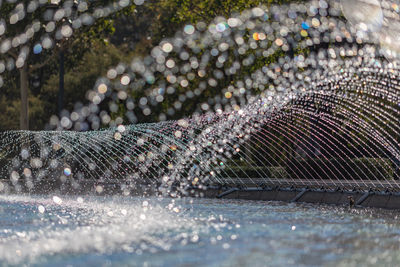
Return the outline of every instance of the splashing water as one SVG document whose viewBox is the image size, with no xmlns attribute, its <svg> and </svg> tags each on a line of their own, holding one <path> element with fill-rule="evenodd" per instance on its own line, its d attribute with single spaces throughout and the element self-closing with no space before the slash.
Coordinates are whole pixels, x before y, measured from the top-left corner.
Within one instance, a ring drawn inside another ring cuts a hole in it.
<svg viewBox="0 0 400 267">
<path fill-rule="evenodd" d="M 181 242 L 198 242 L 198 233 L 206 231 L 210 226 L 205 218 L 187 218 L 178 214 L 179 210 L 178 205 L 174 207 L 169 203 L 155 199 L 103 198 L 84 197 L 68 198 L 53 197 L 52 201 L 47 197 L 7 196 L 0 198 L 1 204 L 9 203 L 2 212 L 13 214 L 23 207 L 25 212 L 16 217 L 6 216 L 1 220 L 3 224 L 13 225 L 11 229 L 6 228 L 1 232 L 0 253 L 0 260 L 15 264 L 23 262 L 35 262 L 49 255 L 59 255 L 63 253 L 77 254 L 94 253 L 110 253 L 116 251 L 122 251 L 126 253 L 135 253 L 139 255 L 144 252 L 155 253 L 159 251 L 169 251 L 174 243 Z M 32 221 L 32 225 L 27 225 L 24 220 Z M 215 221 L 214 227 L 224 223 Z M 20 225 L 13 220 L 20 220 Z"/>
<path fill-rule="evenodd" d="M 57 187 L 67 184 L 77 190 L 83 180 L 92 179 L 101 182 L 123 180 L 118 189 L 127 194 L 140 184 L 160 186 L 170 193 L 172 187 L 185 194 L 194 186 L 231 183 L 246 186 L 261 186 L 266 184 L 313 184 L 319 186 L 352 188 L 357 187 L 398 188 L 397 171 L 399 165 L 398 128 L 398 63 L 396 43 L 393 39 L 399 19 L 398 4 L 385 1 L 320 1 L 287 6 L 259 7 L 234 15 L 228 19 L 219 17 L 209 25 L 200 22 L 195 25 L 187 25 L 172 38 L 166 39 L 153 49 L 149 56 L 135 59 L 129 65 L 121 63 L 107 72 L 107 77 L 100 78 L 92 91 L 87 92 L 90 103 L 60 118 L 53 117 L 50 123 L 57 129 L 73 129 L 79 131 L 91 128 L 96 130 L 102 125 L 110 125 L 110 129 L 87 132 L 3 132 L 1 147 L 4 161 L 3 176 L 10 177 L 11 186 L 17 189 L 42 187 L 41 181 L 48 185 Z M 188 107 L 192 116 L 174 120 L 166 119 L 181 117 L 180 111 L 187 101 L 194 99 L 199 99 L 197 106 Z M 134 123 L 140 120 L 160 120 L 160 123 L 123 125 L 126 120 Z M 166 111 L 157 112 L 163 102 L 172 104 Z M 1 189 L 9 191 L 9 183 L 1 183 Z M 97 185 L 96 192 L 103 191 L 102 185 Z M 361 6 L 356 12 L 351 12 L 354 6 Z M 113 113 L 125 114 L 114 119 Z M 103 103 L 108 103 L 109 111 L 105 110 Z"/>
<path fill-rule="evenodd" d="M 353 189 L 399 190 L 400 151 L 399 142 L 399 3 L 395 1 L 361 0 L 321 1 L 277 6 L 252 8 L 226 18 L 218 17 L 208 25 L 202 22 L 187 25 L 152 49 L 150 54 L 110 68 L 87 93 L 88 103 L 51 118 L 48 131 L 9 131 L 0 133 L 0 192 L 9 193 L 0 196 L 0 224 L 5 226 L 0 232 L 0 261 L 10 264 L 69 264 L 85 260 L 94 264 L 108 262 L 131 264 L 147 261 L 153 265 L 207 263 L 232 265 L 239 264 L 257 265 L 267 260 L 273 265 L 314 265 L 326 261 L 334 265 L 393 263 L 398 261 L 397 217 L 376 216 L 373 211 L 349 211 L 342 208 L 312 207 L 304 205 L 195 199 L 172 199 L 143 198 L 149 194 L 176 196 L 201 195 L 199 189 L 225 185 L 242 187 L 290 186 Z M 48 1 L 1 1 L 14 7 L 7 18 L 0 19 L 0 74 L 23 66 L 30 54 L 40 55 L 101 18 L 129 6 L 130 1 L 111 2 L 109 6 L 99 6 L 97 1 L 51 1 L 53 6 L 48 9 Z M 9 29 L 22 22 L 27 14 L 44 12 L 44 21 L 34 21 L 15 34 Z M 45 194 L 40 196 L 16 195 L 11 193 L 25 191 Z M 119 196 L 95 196 L 111 192 Z M 172 260 L 167 253 L 179 255 Z"/>
<path fill-rule="evenodd" d="M 268 261 L 270 266 L 279 266 L 318 265 L 322 262 L 337 266 L 386 264 L 392 265 L 399 261 L 398 224 L 398 213 L 369 210 L 350 210 L 339 207 L 305 205 L 274 202 L 236 201 L 201 199 L 177 199 L 174 206 L 167 199 L 116 197 L 103 198 L 95 197 L 57 197 L 52 200 L 45 196 L 24 196 L 9 195 L 0 197 L 0 223 L 5 226 L 0 232 L 0 260 L 3 264 L 14 265 L 28 264 L 33 265 L 52 265 L 107 264 L 130 265 L 147 264 L 153 266 L 177 265 L 238 266 L 246 265 L 259 266 Z"/>
</svg>

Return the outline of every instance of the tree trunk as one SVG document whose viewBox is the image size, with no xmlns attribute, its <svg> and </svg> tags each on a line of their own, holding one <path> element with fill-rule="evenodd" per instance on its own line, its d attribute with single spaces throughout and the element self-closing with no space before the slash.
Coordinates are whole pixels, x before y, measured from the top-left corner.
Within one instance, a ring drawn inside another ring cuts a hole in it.
<svg viewBox="0 0 400 267">
<path fill-rule="evenodd" d="M 23 67 L 19 69 L 20 75 L 20 88 L 21 100 L 20 121 L 20 129 L 23 130 L 29 130 L 29 126 L 28 101 L 28 89 L 29 85 L 28 80 L 28 67 L 26 62 Z"/>
<path fill-rule="evenodd" d="M 63 108 L 64 90 L 64 51 L 61 49 L 59 53 L 59 82 L 58 101 L 58 114 L 57 114 L 61 119 L 61 115 Z"/>
</svg>

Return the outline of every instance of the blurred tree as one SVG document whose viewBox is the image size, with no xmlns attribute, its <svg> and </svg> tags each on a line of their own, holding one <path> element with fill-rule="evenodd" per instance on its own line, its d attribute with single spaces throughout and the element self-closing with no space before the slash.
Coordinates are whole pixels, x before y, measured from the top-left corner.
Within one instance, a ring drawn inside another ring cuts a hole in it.
<svg viewBox="0 0 400 267">
<path fill-rule="evenodd" d="M 73 23 L 72 14 L 55 22 L 53 31 L 47 32 L 50 22 L 44 19 L 42 15 L 48 11 L 46 5 L 39 5 L 35 11 L 28 13 L 28 1 L 18 1 L 13 3 L 5 2 L 0 6 L 0 14 L 6 14 L 9 21 L 20 3 L 24 3 L 25 16 L 15 24 L 10 24 L 5 18 L 1 20 L 0 25 L 7 25 L 7 31 L 0 35 L 0 46 L 8 40 L 12 40 L 15 35 L 39 23 L 40 29 L 27 42 L 16 47 L 12 47 L 4 53 L 0 53 L 0 62 L 8 71 L 2 72 L 3 78 L 0 84 L 4 84 L 0 94 L 6 95 L 13 107 L 20 104 L 25 118 L 27 118 L 27 103 L 34 100 L 41 101 L 35 112 L 44 113 L 39 111 L 40 107 L 46 110 L 42 119 L 30 110 L 29 117 L 33 120 L 30 129 L 43 129 L 45 123 L 52 114 L 56 114 L 55 102 L 58 85 L 57 79 L 58 51 L 64 51 L 66 72 L 65 81 L 66 87 L 65 108 L 70 110 L 77 101 L 82 101 L 87 90 L 93 87 L 95 83 L 95 78 L 105 74 L 107 64 L 114 65 L 118 62 L 127 62 L 134 55 L 141 55 L 146 54 L 165 37 L 173 36 L 178 29 L 189 23 L 193 24 L 201 21 L 209 23 L 217 16 L 227 17 L 234 12 L 240 12 L 244 10 L 261 4 L 268 5 L 275 3 L 292 2 L 288 0 L 258 0 L 240 1 L 195 0 L 191 1 L 183 0 L 147 0 L 141 8 L 136 9 L 134 4 L 113 15 L 98 19 L 91 24 L 75 29 Z M 74 30 L 71 36 L 54 40 L 50 49 L 45 49 L 43 45 L 48 36 L 52 40 L 60 29 L 69 25 Z M 70 9 L 78 9 L 78 18 L 83 19 L 85 14 L 92 14 L 96 8 L 116 1 L 93 1 L 86 9 L 75 7 Z M 8 118 L 2 119 L 5 115 L 0 113 L 0 129 L 8 129 L 17 128 L 15 122 L 11 123 Z M 15 66 L 21 52 L 26 51 L 25 47 L 29 47 L 26 59 L 22 67 L 11 69 L 11 65 Z M 71 1 L 56 1 L 60 4 L 49 9 L 54 18 L 59 9 L 64 9 Z M 195 109 L 196 101 L 192 103 L 187 103 L 181 113 L 190 113 Z M 175 102 L 171 99 L 165 102 L 160 109 L 165 110 Z M 28 120 L 20 118 L 25 125 L 20 124 L 22 129 L 27 127 Z M 253 69 L 265 64 L 265 61 L 255 63 Z M 19 87 L 24 100 L 20 101 L 21 97 L 16 95 Z M 19 78 L 20 74 L 27 72 L 24 79 Z M 132 97 L 140 97 L 140 93 L 136 92 Z M 206 93 L 204 97 L 210 97 L 210 93 Z M 243 71 L 242 76 L 248 74 Z"/>
<path fill-rule="evenodd" d="M 136 55 L 141 56 L 149 54 L 152 48 L 160 43 L 165 37 L 173 37 L 177 30 L 182 28 L 187 24 L 191 24 L 195 25 L 200 22 L 209 23 L 219 16 L 227 18 L 233 14 L 242 12 L 244 10 L 262 5 L 267 6 L 274 4 L 282 4 L 296 1 L 290 0 L 251 0 L 247 1 L 241 0 L 237 1 L 199 0 L 187 1 L 189 0 L 148 0 L 142 8 L 137 10 L 136 16 L 122 16 L 116 20 L 116 31 L 110 39 L 112 42 L 123 47 L 128 51 L 132 49 Z M 166 114 L 169 108 L 173 107 L 180 95 L 184 94 L 190 90 L 194 90 L 198 86 L 202 79 L 197 78 L 192 80 L 190 86 L 184 88 L 180 88 L 172 95 L 165 95 L 164 101 L 159 105 L 152 107 L 152 111 L 150 115 L 144 117 L 138 106 L 135 110 L 138 121 L 142 122 L 157 121 L 158 117 L 161 113 Z M 168 118 L 174 119 L 192 114 L 199 107 L 199 103 L 206 101 L 221 93 L 219 90 L 205 90 L 202 95 L 191 100 L 186 98 L 186 102 Z M 235 75 L 235 80 L 243 79 L 246 76 L 265 65 L 275 62 L 279 57 L 285 54 L 282 50 L 281 53 L 272 56 L 268 58 L 262 57 L 256 57 L 254 63 Z M 220 81 L 223 85 L 219 84 L 218 88 L 221 90 L 230 84 L 235 83 L 229 77 L 225 77 L 224 81 Z M 131 96 L 134 99 L 139 99 L 147 94 L 144 91 L 134 90 Z M 231 55 L 228 61 L 232 62 L 237 59 L 232 51 Z M 248 56 L 250 52 L 239 57 L 243 59 Z M 179 58 L 176 56 L 177 63 L 179 66 Z M 124 111 L 118 111 L 119 114 L 124 114 Z M 210 61 L 210 65 L 216 63 Z M 248 32 L 246 38 L 250 37 Z"/>
<path fill-rule="evenodd" d="M 0 19 L 0 70 L 10 72 L 5 74 L 7 80 L 17 73 L 19 77 L 20 99 L 20 129 L 25 130 L 29 129 L 29 118 L 28 109 L 29 103 L 28 96 L 30 76 L 37 79 L 38 74 L 36 72 L 42 68 L 51 66 L 59 52 L 72 47 L 78 50 L 74 55 L 79 56 L 82 51 L 89 47 L 92 40 L 102 38 L 104 34 L 112 32 L 113 28 L 110 18 L 124 8 L 130 11 L 135 7 L 129 6 L 131 2 L 121 2 L 115 5 L 114 1 L 74 1 L 70 0 L 64 1 L 32 1 L 0 1 L 0 14 L 4 17 Z M 46 75 L 51 74 L 55 70 L 47 69 Z M 0 86 L 4 84 L 4 79 L 0 76 Z"/>
<path fill-rule="evenodd" d="M 92 88 L 99 76 L 107 71 L 109 67 L 115 65 L 128 59 L 130 57 L 126 54 L 121 52 L 116 46 L 98 40 L 92 42 L 91 48 L 83 54 L 81 60 L 77 61 L 74 65 L 68 68 L 65 77 L 65 110 L 73 110 L 75 105 L 83 102 L 87 91 Z M 56 108 L 53 102 L 57 96 L 58 74 L 53 74 L 48 80 L 41 90 L 40 99 L 43 103 L 45 108 L 48 112 L 48 116 L 56 113 Z"/>
</svg>

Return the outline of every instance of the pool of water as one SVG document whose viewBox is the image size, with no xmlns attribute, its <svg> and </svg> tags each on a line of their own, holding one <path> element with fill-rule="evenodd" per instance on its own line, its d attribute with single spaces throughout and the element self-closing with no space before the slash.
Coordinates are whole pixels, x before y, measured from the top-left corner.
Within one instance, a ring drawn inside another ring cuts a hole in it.
<svg viewBox="0 0 400 267">
<path fill-rule="evenodd" d="M 395 265 L 400 263 L 400 231 L 399 212 L 371 209 L 352 209 L 334 206 L 253 201 L 205 199 L 180 199 L 171 204 L 171 199 L 121 197 L 97 197 L 27 196 L 9 195 L 0 197 L 0 265 L 20 265 L 25 263 L 33 265 L 48 266 L 62 265 L 83 266 L 135 265 L 144 266 L 308 266 L 322 265 L 329 266 L 373 265 L 380 264 Z"/>
</svg>

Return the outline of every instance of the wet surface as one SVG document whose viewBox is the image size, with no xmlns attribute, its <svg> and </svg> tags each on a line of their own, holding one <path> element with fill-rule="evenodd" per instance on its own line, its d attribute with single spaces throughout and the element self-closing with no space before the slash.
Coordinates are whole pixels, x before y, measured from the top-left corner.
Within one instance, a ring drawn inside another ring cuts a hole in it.
<svg viewBox="0 0 400 267">
<path fill-rule="evenodd" d="M 87 265 L 192 266 L 289 266 L 313 266 L 320 265 L 331 266 L 372 265 L 379 264 L 396 265 L 400 260 L 400 225 L 397 212 L 374 209 L 350 209 L 346 207 L 322 205 L 236 200 L 198 199 L 187 199 L 175 200 L 173 204 L 170 199 L 117 197 L 109 197 L 15 196 L 0 196 L 0 261 L 2 265 L 19 265 L 25 263 L 44 266 L 63 265 L 82 266 Z"/>
</svg>

